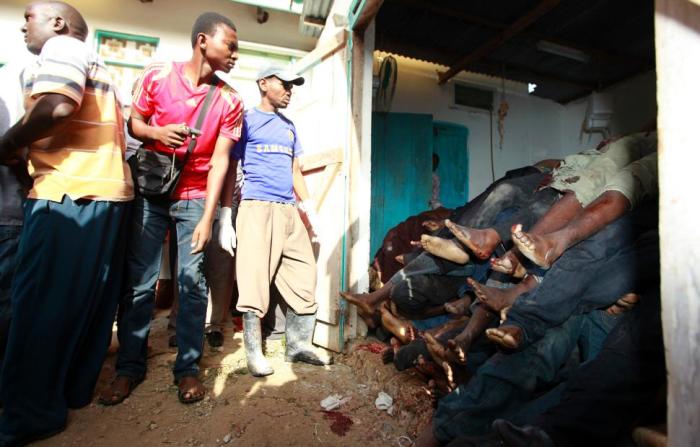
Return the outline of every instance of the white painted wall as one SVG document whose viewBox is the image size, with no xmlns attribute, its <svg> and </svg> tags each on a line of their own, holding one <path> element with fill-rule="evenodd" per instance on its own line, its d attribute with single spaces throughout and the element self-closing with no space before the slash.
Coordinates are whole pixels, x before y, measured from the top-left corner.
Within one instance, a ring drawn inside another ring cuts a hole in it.
<svg viewBox="0 0 700 447">
<path fill-rule="evenodd" d="M 559 158 L 586 148 L 595 147 L 601 139 L 600 135 L 579 137 L 588 99 L 583 99 L 565 106 L 549 100 L 527 95 L 525 85 L 510 82 L 506 86 L 506 99 L 509 104 L 509 110 L 505 120 L 505 135 L 502 148 L 500 148 L 497 124 L 497 112 L 493 113 L 493 144 L 495 177 L 499 178 L 508 170 L 524 166 L 548 158 Z M 441 87 L 437 82 L 436 69 L 441 68 L 436 65 L 397 56 L 398 66 L 398 79 L 391 112 L 432 114 L 435 120 L 461 124 L 469 129 L 469 187 L 470 197 L 477 195 L 492 182 L 490 154 L 491 150 L 489 112 L 460 110 L 450 107 L 452 87 L 449 82 Z M 651 72 L 609 89 L 613 96 L 616 112 L 611 126 L 612 134 L 630 132 L 640 128 L 656 115 L 655 90 L 655 74 Z M 461 81 L 484 85 L 485 77 L 462 74 L 456 78 Z M 499 82 L 495 81 L 493 88 L 497 90 L 495 97 L 495 110 L 501 101 Z"/>
<path fill-rule="evenodd" d="M 256 22 L 256 7 L 226 0 L 155 0 L 151 3 L 142 3 L 137 0 L 67 0 L 82 13 L 88 24 L 91 32 L 88 41 L 94 42 L 94 31 L 98 29 L 161 38 L 154 60 L 171 60 L 180 61 L 189 59 L 191 52 L 190 34 L 192 25 L 199 14 L 208 11 L 214 11 L 231 18 L 236 25 L 242 49 L 249 42 L 299 50 L 309 51 L 315 47 L 316 39 L 301 35 L 298 30 L 299 15 L 270 10 L 269 20 L 263 25 Z M 4 63 L 26 57 L 27 53 L 20 28 L 24 21 L 23 14 L 28 0 L 1 0 L 0 5 L 0 41 L 4 42 L 0 47 L 0 62 Z M 242 95 L 252 98 L 245 103 L 257 102 L 257 90 L 252 81 L 249 86 L 241 85 Z M 244 80 L 250 77 L 245 59 L 238 62 L 243 69 L 235 68 L 233 74 Z"/>
<path fill-rule="evenodd" d="M 301 35 L 298 30 L 299 19 L 298 15 L 271 10 L 269 20 L 264 24 L 258 24 L 256 20 L 256 7 L 226 0 L 153 0 L 153 3 L 142 3 L 137 0 L 67 0 L 83 14 L 91 30 L 99 29 L 152 36 L 162 38 L 158 50 L 158 57 L 165 60 L 184 60 L 189 57 L 191 28 L 196 16 L 207 11 L 214 11 L 231 18 L 237 26 L 239 38 L 241 40 L 309 51 L 314 48 L 317 39 Z M 0 48 L 0 61 L 6 62 L 19 52 L 25 51 L 22 34 L 18 31 L 23 22 L 23 10 L 30 1 L 26 0 L 1 0 L 0 5 L 0 40 L 3 44 Z"/>
<path fill-rule="evenodd" d="M 653 70 L 608 88 L 605 92 L 611 95 L 615 112 L 612 119 L 610 127 L 611 136 L 637 131 L 647 125 L 655 119 L 657 111 L 656 102 L 656 74 Z M 595 135 L 590 138 L 586 135 L 580 138 L 580 132 L 581 126 L 588 102 L 588 98 L 583 98 L 567 105 L 560 119 L 562 142 L 569 152 L 573 152 L 591 147 L 600 141 L 600 136 Z"/>
</svg>

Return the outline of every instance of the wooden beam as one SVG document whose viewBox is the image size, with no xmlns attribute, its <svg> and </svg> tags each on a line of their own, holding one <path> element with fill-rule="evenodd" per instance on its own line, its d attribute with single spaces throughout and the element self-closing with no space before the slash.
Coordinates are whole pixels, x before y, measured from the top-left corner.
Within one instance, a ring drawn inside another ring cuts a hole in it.
<svg viewBox="0 0 700 447">
<path fill-rule="evenodd" d="M 324 167 L 328 165 L 343 162 L 343 148 L 334 149 L 309 155 L 302 156 L 299 162 L 303 174 L 304 173 Z"/>
<path fill-rule="evenodd" d="M 498 76 L 503 70 L 511 72 L 514 70 L 526 75 L 532 76 L 533 80 L 539 80 L 547 82 L 552 82 L 564 84 L 574 87 L 592 91 L 596 89 L 597 85 L 593 83 L 584 82 L 563 78 L 557 75 L 539 71 L 523 65 L 509 63 L 501 64 L 492 63 L 491 61 L 481 61 L 478 63 L 486 66 L 492 71 L 494 75 Z"/>
<path fill-rule="evenodd" d="M 492 76 L 501 77 L 504 69 L 507 71 L 519 71 L 519 74 L 531 75 L 533 79 L 522 80 L 510 78 L 520 82 L 529 82 L 537 80 L 568 85 L 574 87 L 587 90 L 589 93 L 595 90 L 599 85 L 595 83 L 578 81 L 561 77 L 554 74 L 534 70 L 526 66 L 508 63 L 504 64 L 486 59 L 479 61 L 479 66 L 487 69 L 482 69 L 474 70 L 474 72 Z M 433 46 L 429 47 L 412 44 L 409 47 L 402 43 L 405 51 L 413 51 L 436 54 L 440 54 L 446 57 L 454 58 L 456 55 L 449 50 L 444 48 Z M 394 40 L 388 40 L 386 44 L 390 46 L 394 44 Z M 465 69 L 471 69 L 468 65 Z"/>
<path fill-rule="evenodd" d="M 302 58 L 302 59 L 295 63 L 291 70 L 295 73 L 301 74 L 334 54 L 345 47 L 347 42 L 347 30 L 341 30 L 326 41 L 318 43 L 315 49 Z"/>
<path fill-rule="evenodd" d="M 613 86 L 614 85 L 640 75 L 654 68 L 648 65 L 641 68 L 630 74 L 626 74 L 615 78 L 599 85 L 597 87 L 590 91 L 574 95 L 574 96 L 558 101 L 562 104 L 566 104 L 589 95 L 592 91 L 597 90 L 603 90 Z"/>
<path fill-rule="evenodd" d="M 603 62 L 611 63 L 616 63 L 639 64 L 644 62 L 648 62 L 637 57 L 626 54 L 599 49 L 549 35 L 532 31 L 523 31 L 520 35 L 520 37 L 537 41 L 544 40 L 584 52 L 593 59 Z M 477 25 L 482 27 L 501 31 L 507 29 L 509 25 L 504 23 L 491 20 L 458 11 L 419 0 L 399 0 L 403 4 L 407 4 L 417 8 L 421 8 L 442 17 L 448 18 L 457 19 L 468 25 Z M 398 1 L 396 0 L 386 0 L 389 1 Z"/>
<path fill-rule="evenodd" d="M 521 32 L 560 3 L 560 0 L 542 0 L 531 10 L 521 17 L 495 37 L 491 39 L 466 56 L 455 63 L 445 72 L 439 74 L 439 84 L 443 84 L 462 70 L 468 65 L 491 53 L 510 39 Z"/>
<path fill-rule="evenodd" d="M 509 25 L 494 21 L 477 16 L 461 12 L 452 8 L 441 6 L 421 0 L 388 0 L 398 3 L 424 9 L 441 16 L 448 18 L 457 19 L 468 24 L 475 24 L 483 27 L 500 30 L 506 29 Z"/>
<path fill-rule="evenodd" d="M 316 212 L 320 212 L 319 211 L 323 205 L 323 203 L 335 180 L 340 172 L 342 167 L 342 163 L 336 163 L 331 165 L 327 165 L 324 170 L 325 178 L 321 190 L 316 192 L 314 195 L 314 199 L 316 203 Z"/>
<path fill-rule="evenodd" d="M 376 16 L 382 5 L 385 0 L 366 0 L 364 7 L 356 21 L 353 26 L 353 31 L 358 32 L 362 32 L 366 29 L 369 24 Z"/>
<path fill-rule="evenodd" d="M 322 17 L 319 17 L 309 16 L 308 15 L 303 17 L 303 20 L 304 24 L 311 26 L 321 27 L 321 28 L 325 26 L 326 20 L 326 19 Z"/>
<path fill-rule="evenodd" d="M 697 130 L 697 104 L 700 97 L 700 84 L 697 80 L 700 69 L 700 59 L 692 55 L 700 54 L 700 6 L 685 0 L 656 0 L 655 5 L 655 32 L 659 149 L 659 225 L 661 268 L 662 319 L 665 347 L 665 359 L 668 372 L 668 397 L 667 406 L 668 446 L 675 447 L 698 445 L 700 386 L 700 289 L 700 271 L 697 267 L 700 256 L 700 246 L 691 235 L 695 233 L 700 216 L 700 209 L 697 205 L 697 193 L 691 182 L 697 175 L 697 167 L 700 162 L 700 152 L 694 149 L 700 146 L 700 134 Z"/>
</svg>

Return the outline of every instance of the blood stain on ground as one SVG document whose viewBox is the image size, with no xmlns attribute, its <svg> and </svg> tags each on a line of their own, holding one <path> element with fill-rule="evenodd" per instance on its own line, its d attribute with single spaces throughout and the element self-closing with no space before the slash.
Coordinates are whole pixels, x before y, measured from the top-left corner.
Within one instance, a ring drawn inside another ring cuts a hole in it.
<svg viewBox="0 0 700 447">
<path fill-rule="evenodd" d="M 340 412 L 336 411 L 322 411 L 324 414 L 324 418 L 331 421 L 331 431 L 339 436 L 344 436 L 349 430 L 351 425 L 353 425 L 353 421 L 347 416 Z"/>
</svg>

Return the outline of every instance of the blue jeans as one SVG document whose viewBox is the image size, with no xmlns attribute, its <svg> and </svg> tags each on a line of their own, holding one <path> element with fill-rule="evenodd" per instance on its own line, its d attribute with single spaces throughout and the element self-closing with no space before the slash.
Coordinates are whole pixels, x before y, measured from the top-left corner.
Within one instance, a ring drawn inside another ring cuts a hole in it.
<svg viewBox="0 0 700 447">
<path fill-rule="evenodd" d="M 424 252 L 414 259 L 402 269 L 397 272 L 389 281 L 393 286 L 389 298 L 404 312 L 410 315 L 419 314 L 432 306 L 438 306 L 461 295 L 467 277 L 471 277 L 478 282 L 484 282 L 490 267 L 487 261 L 470 261 L 463 265 L 454 264 L 454 268 L 445 269 L 441 259 L 429 253 Z M 518 209 L 512 207 L 499 210 L 493 219 L 496 223 L 509 220 L 517 213 Z"/>
<path fill-rule="evenodd" d="M 22 227 L 15 225 L 0 225 L 0 364 L 4 351 L 8 333 L 11 316 L 10 305 L 11 286 L 16 264 L 16 257 L 18 249 Z"/>
<path fill-rule="evenodd" d="M 434 306 L 439 306 L 450 300 L 457 298 L 466 281 L 466 277 L 471 277 L 480 282 L 484 280 L 488 271 L 488 262 L 474 263 L 469 262 L 457 270 L 453 270 L 447 274 L 415 273 L 401 270 L 389 280 L 393 285 L 389 298 L 395 303 L 398 308 L 409 315 L 417 315 Z M 409 266 L 422 259 L 425 254 L 427 259 L 436 259 L 431 255 L 424 253 L 415 260 Z"/>
<path fill-rule="evenodd" d="M 207 289 L 204 273 L 204 253 L 190 254 L 193 231 L 203 215 L 205 199 L 179 200 L 162 203 L 153 202 L 138 196 L 135 200 L 126 263 L 127 275 L 126 292 L 121 303 L 118 330 L 120 348 L 116 366 L 117 375 L 141 379 L 146 375 L 147 342 L 154 306 L 155 285 L 159 274 L 162 246 L 170 222 L 175 224 L 178 247 L 178 262 L 179 308 L 176 333 L 178 352 L 173 371 L 176 380 L 186 376 L 197 375 L 199 371 L 198 362 L 202 354 L 207 303 Z"/>
<path fill-rule="evenodd" d="M 462 436 L 474 436 L 489 433 L 492 421 L 499 417 L 520 422 L 529 416 L 533 417 L 557 402 L 556 396 L 549 395 L 547 401 L 537 401 L 538 409 L 528 405 L 538 393 L 556 385 L 559 371 L 577 347 L 582 346 L 581 353 L 583 362 L 593 358 L 601 348 L 605 338 L 617 322 L 617 318 L 599 310 L 588 314 L 573 316 L 561 326 L 550 329 L 542 339 L 522 351 L 514 353 L 497 353 L 482 365 L 468 383 L 461 385 L 449 395 L 440 400 L 433 418 L 433 431 L 436 438 L 443 442 Z"/>
<path fill-rule="evenodd" d="M 498 214 L 506 208 L 521 207 L 534 195 L 536 189 L 546 176 L 535 167 L 527 167 L 507 172 L 505 176 L 491 184 L 486 190 L 463 206 L 455 209 L 449 219 L 463 226 L 477 228 L 486 228 L 492 226 Z M 447 272 L 453 269 L 459 269 L 460 265 L 444 259 L 437 259 L 443 273 Z M 450 239 L 455 237 L 446 227 L 437 232 L 439 237 Z M 507 231 L 507 238 L 503 238 L 504 242 L 510 239 L 510 224 L 503 224 Z M 542 207 L 535 206 L 533 211 L 543 213 Z"/>
<path fill-rule="evenodd" d="M 524 340 L 523 346 L 542 337 L 548 328 L 562 324 L 570 315 L 585 313 L 597 308 L 607 307 L 628 292 L 639 292 L 642 283 L 658 281 L 659 269 L 658 235 L 653 231 L 644 234 L 635 240 L 635 214 L 630 214 L 612 223 L 595 235 L 567 250 L 546 274 L 537 288 L 519 297 L 510 310 L 505 324 L 517 326 L 523 330 Z"/>
<path fill-rule="evenodd" d="M 574 447 L 597 445 L 621 445 L 618 441 L 630 431 L 641 420 L 645 420 L 657 405 L 659 392 L 666 381 L 666 375 L 659 292 L 653 288 L 642 291 L 642 299 L 631 311 L 622 316 L 621 320 L 607 338 L 599 356 L 579 368 L 566 383 L 559 403 L 529 423 L 543 428 L 555 442 L 557 446 Z"/>
</svg>

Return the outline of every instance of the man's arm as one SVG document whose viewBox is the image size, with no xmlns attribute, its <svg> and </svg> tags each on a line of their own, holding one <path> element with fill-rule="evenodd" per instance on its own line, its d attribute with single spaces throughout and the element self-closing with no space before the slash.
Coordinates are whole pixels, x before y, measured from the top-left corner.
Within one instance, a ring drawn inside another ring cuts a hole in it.
<svg viewBox="0 0 700 447">
<path fill-rule="evenodd" d="M 234 143 L 231 139 L 224 137 L 218 137 L 216 143 L 215 148 L 210 163 L 210 168 L 207 180 L 207 192 L 203 216 L 193 232 L 192 240 L 193 254 L 202 251 L 211 237 L 211 230 L 217 205 L 219 201 L 223 185 L 229 166 L 230 152 Z"/>
<path fill-rule="evenodd" d="M 0 140 L 0 160 L 4 161 L 16 158 L 19 150 L 30 145 L 31 143 L 59 132 L 62 127 L 66 125 L 79 109 L 78 103 L 66 96 L 58 93 L 47 93 L 39 96 L 29 110 L 25 113 L 24 117 L 8 130 Z"/>
<path fill-rule="evenodd" d="M 238 160 L 232 157 L 229 162 L 228 169 L 222 189 L 220 203 L 222 207 L 231 207 L 236 187 L 237 173 Z"/>
<path fill-rule="evenodd" d="M 293 175 L 293 186 L 294 190 L 297 194 L 302 202 L 307 201 L 310 197 L 299 163 L 298 158 L 295 157 L 293 161 L 292 171 Z"/>
<path fill-rule="evenodd" d="M 132 108 L 128 124 L 128 129 L 131 136 L 143 142 L 150 141 L 158 141 L 167 146 L 173 148 L 181 147 L 184 143 L 189 134 L 186 124 L 182 123 L 178 124 L 169 124 L 161 127 L 148 125 L 148 119 Z"/>
<path fill-rule="evenodd" d="M 300 200 L 299 208 L 305 213 L 313 233 L 312 240 L 318 240 L 321 229 L 320 223 L 318 219 L 315 200 L 311 199 L 297 158 L 295 157 L 293 161 L 292 172 L 293 170 L 293 187 Z"/>
</svg>

